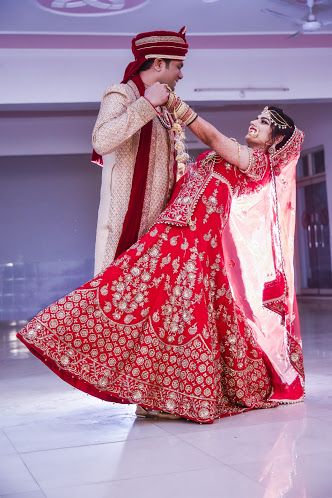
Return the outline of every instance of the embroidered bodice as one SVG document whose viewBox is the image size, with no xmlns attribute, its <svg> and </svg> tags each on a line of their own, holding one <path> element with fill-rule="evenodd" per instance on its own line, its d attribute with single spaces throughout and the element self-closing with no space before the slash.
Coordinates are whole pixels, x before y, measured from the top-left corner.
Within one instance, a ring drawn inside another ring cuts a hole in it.
<svg viewBox="0 0 332 498">
<path fill-rule="evenodd" d="M 208 184 L 214 179 L 219 179 L 228 186 L 228 193 L 232 197 L 256 192 L 271 180 L 271 170 L 278 176 L 283 168 L 299 157 L 300 146 L 303 140 L 303 133 L 295 127 L 294 133 L 285 146 L 278 150 L 274 154 L 265 152 L 261 149 L 255 149 L 251 151 L 251 160 L 249 168 L 243 172 L 213 151 L 209 151 L 202 153 L 177 185 L 172 198 L 168 206 L 157 219 L 157 223 L 164 223 L 179 226 L 185 226 L 190 225 L 193 213 Z"/>
</svg>

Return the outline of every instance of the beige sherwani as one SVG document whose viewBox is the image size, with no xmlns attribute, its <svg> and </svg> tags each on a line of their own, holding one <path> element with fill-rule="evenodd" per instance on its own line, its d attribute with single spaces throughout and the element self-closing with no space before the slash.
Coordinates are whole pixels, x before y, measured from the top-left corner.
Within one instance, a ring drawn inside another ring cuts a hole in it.
<svg viewBox="0 0 332 498">
<path fill-rule="evenodd" d="M 145 98 L 140 96 L 137 88 L 133 81 L 127 83 L 111 86 L 105 93 L 102 100 L 99 114 L 93 132 L 93 146 L 96 152 L 103 156 L 103 167 L 100 204 L 98 214 L 95 255 L 95 275 L 103 270 L 113 261 L 122 230 L 124 220 L 127 210 L 130 197 L 131 187 L 139 141 L 141 128 L 152 119 L 153 121 L 148 173 L 139 237 L 143 235 L 153 224 L 160 213 L 164 209 L 171 194 L 174 183 L 174 153 L 172 133 L 161 124 L 155 110 Z"/>
</svg>

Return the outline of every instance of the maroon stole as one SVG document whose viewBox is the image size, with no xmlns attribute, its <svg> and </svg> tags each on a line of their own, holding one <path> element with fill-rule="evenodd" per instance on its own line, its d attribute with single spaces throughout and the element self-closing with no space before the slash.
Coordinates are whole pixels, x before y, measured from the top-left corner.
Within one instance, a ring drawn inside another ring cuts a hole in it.
<svg viewBox="0 0 332 498">
<path fill-rule="evenodd" d="M 116 258 L 125 251 L 138 240 L 139 232 L 142 216 L 148 172 L 151 141 L 153 124 L 151 119 L 147 124 L 142 127 L 140 131 L 140 139 L 135 163 L 129 202 L 115 256 Z M 145 88 L 140 76 L 137 74 L 131 78 L 131 79 L 138 89 L 140 96 L 144 96 Z M 102 157 L 93 150 L 92 161 L 93 162 L 102 166 L 103 164 Z"/>
<path fill-rule="evenodd" d="M 125 251 L 138 240 L 144 202 L 149 163 L 150 150 L 153 124 L 151 119 L 148 123 L 141 128 L 139 144 L 136 158 L 129 202 L 123 225 L 122 231 L 116 251 L 115 258 L 116 258 Z M 138 89 L 140 96 L 144 96 L 145 88 L 140 76 L 138 74 L 132 77 L 132 79 Z"/>
</svg>

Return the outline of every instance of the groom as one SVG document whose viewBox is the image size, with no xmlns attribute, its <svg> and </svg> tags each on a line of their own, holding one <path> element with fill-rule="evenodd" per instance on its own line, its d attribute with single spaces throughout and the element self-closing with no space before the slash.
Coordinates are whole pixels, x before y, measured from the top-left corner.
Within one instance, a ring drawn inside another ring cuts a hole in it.
<svg viewBox="0 0 332 498">
<path fill-rule="evenodd" d="M 188 48 L 185 36 L 185 27 L 179 33 L 170 31 L 158 31 L 138 34 L 132 41 L 132 51 L 135 59 L 127 67 L 121 84 L 113 85 L 104 93 L 98 117 L 93 132 L 93 161 L 103 166 L 101 193 L 98 216 L 95 257 L 95 275 L 104 270 L 112 261 L 140 238 L 155 221 L 160 213 L 165 207 L 171 195 L 175 181 L 174 158 L 174 142 L 172 128 L 172 117 L 164 106 L 169 95 L 166 85 L 174 89 L 178 80 L 182 79 L 182 67 Z"/>
</svg>

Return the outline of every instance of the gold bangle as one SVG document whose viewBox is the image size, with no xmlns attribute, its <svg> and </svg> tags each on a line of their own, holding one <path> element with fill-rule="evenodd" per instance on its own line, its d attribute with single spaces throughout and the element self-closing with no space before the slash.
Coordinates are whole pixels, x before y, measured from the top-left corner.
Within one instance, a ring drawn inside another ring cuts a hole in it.
<svg viewBox="0 0 332 498">
<path fill-rule="evenodd" d="M 189 107 L 185 102 L 181 101 L 180 105 L 175 109 L 179 117 L 183 116 L 187 111 Z"/>
<path fill-rule="evenodd" d="M 168 100 L 166 106 L 169 111 L 175 115 L 175 119 L 180 119 L 183 124 L 187 125 L 192 123 L 197 116 L 197 113 L 192 109 L 190 107 L 187 103 L 181 100 L 174 92 L 170 92 Z"/>
<path fill-rule="evenodd" d="M 240 161 L 241 147 L 239 143 L 237 142 L 236 141 L 237 146 L 238 156 L 238 166 L 240 165 Z"/>
<path fill-rule="evenodd" d="M 187 119 L 186 124 L 188 126 L 192 124 L 198 116 L 199 115 L 195 112 L 194 111 L 192 115 L 191 113 L 191 116 Z"/>
<path fill-rule="evenodd" d="M 244 171 L 247 173 L 251 170 L 253 163 L 253 159 L 252 150 L 248 147 L 247 147 L 249 159 L 248 168 Z"/>
<path fill-rule="evenodd" d="M 169 95 L 168 100 L 166 104 L 166 106 L 170 112 L 174 112 L 174 110 L 178 104 L 178 100 L 179 100 L 177 96 L 176 96 L 174 92 L 170 92 Z"/>
<path fill-rule="evenodd" d="M 236 144 L 237 148 L 237 158 L 238 166 L 240 165 L 241 153 L 241 146 L 238 141 L 234 138 L 230 138 L 230 140 L 231 140 Z"/>
</svg>

